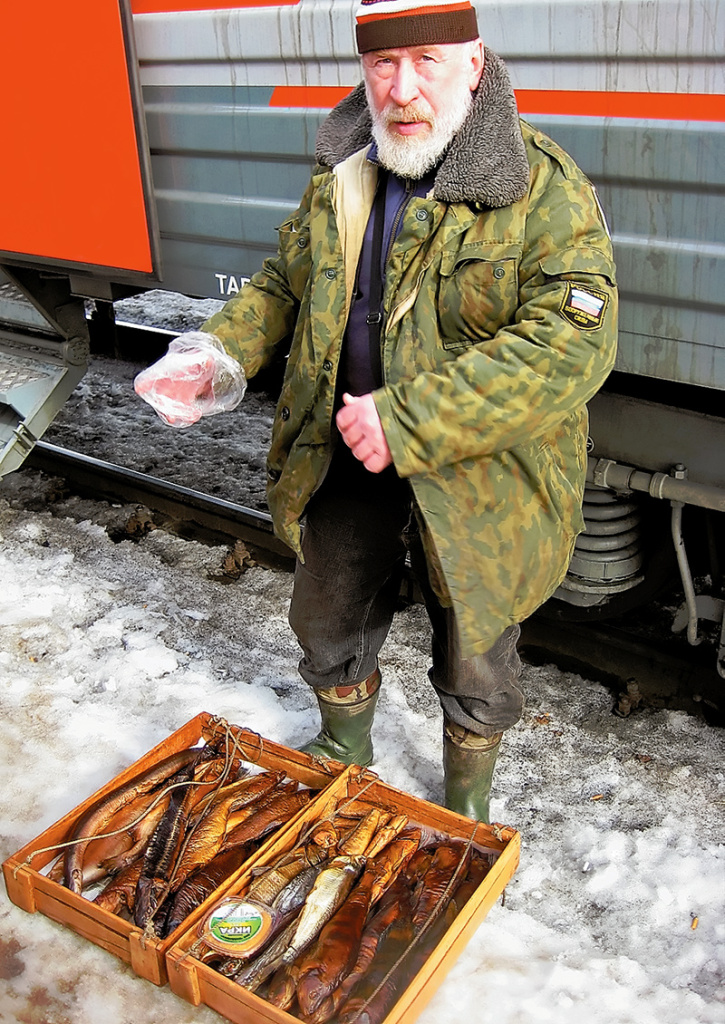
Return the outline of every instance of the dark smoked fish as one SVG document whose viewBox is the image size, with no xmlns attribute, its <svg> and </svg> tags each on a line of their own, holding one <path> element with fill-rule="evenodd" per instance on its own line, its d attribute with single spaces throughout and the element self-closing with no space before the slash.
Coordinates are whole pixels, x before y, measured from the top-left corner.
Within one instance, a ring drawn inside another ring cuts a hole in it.
<svg viewBox="0 0 725 1024">
<path fill-rule="evenodd" d="M 193 761 L 171 779 L 176 788 L 172 790 L 168 808 L 151 838 L 144 854 L 143 866 L 137 888 L 134 921 L 138 927 L 145 929 L 168 892 L 172 872 L 181 848 L 188 816 L 196 795 L 192 784 L 196 767 L 214 756 L 213 749 L 204 746 Z"/>
<path fill-rule="evenodd" d="M 332 993 L 324 999 L 316 1010 L 304 1017 L 306 1024 L 326 1024 L 334 1018 L 356 985 L 365 975 L 373 962 L 378 946 L 395 922 L 401 917 L 409 916 L 412 908 L 412 893 L 406 878 L 399 877 L 388 890 L 366 924 L 360 942 L 356 960 L 351 970 Z"/>
<path fill-rule="evenodd" d="M 195 870 L 170 899 L 171 905 L 162 931 L 156 928 L 162 938 L 169 935 L 185 920 L 189 913 L 202 903 L 208 896 L 246 860 L 249 853 L 249 849 L 240 845 L 217 855 L 206 865 Z"/>
<path fill-rule="evenodd" d="M 281 1010 L 289 1012 L 296 998 L 296 965 L 283 963 L 277 969 L 272 978 L 266 996 L 267 1001 Z"/>
<path fill-rule="evenodd" d="M 422 847 L 417 850 L 408 863 L 405 870 L 406 876 L 409 880 L 412 887 L 418 881 L 422 879 L 429 867 L 433 856 L 433 852 L 430 848 Z"/>
<path fill-rule="evenodd" d="M 398 838 L 386 845 L 373 862 L 375 874 L 375 881 L 371 894 L 371 906 L 375 904 L 418 850 L 421 834 L 419 829 L 410 827 L 404 830 Z"/>
<path fill-rule="evenodd" d="M 374 861 L 368 863 L 362 878 L 343 905 L 324 928 L 315 944 L 298 964 L 297 996 L 304 1018 L 310 1018 L 321 1009 L 323 1019 L 327 1019 L 323 1006 L 329 1007 L 329 1017 L 341 1000 L 331 1000 L 336 989 L 357 965 L 363 938 L 363 931 L 371 909 L 396 882 L 401 871 L 417 850 L 421 834 L 417 828 L 407 828 L 396 840 L 385 845 Z M 393 891 L 400 892 L 395 913 L 389 914 L 390 922 L 397 916 L 397 911 L 405 902 L 410 890 L 408 882 L 404 878 Z"/>
<path fill-rule="evenodd" d="M 355 990 L 360 998 L 357 1017 L 353 1016 L 356 1006 L 352 1001 L 345 1006 L 345 1010 L 338 1020 L 340 1024 L 381 1024 L 399 996 L 423 967 L 436 947 L 440 942 L 451 923 L 483 879 L 491 866 L 482 856 L 474 854 L 467 874 L 463 882 L 457 885 L 453 897 L 446 899 L 441 910 L 437 910 L 428 927 L 417 933 L 416 940 L 401 958 L 378 992 L 372 987 L 370 978 L 364 994 L 371 993 L 363 1002 L 363 990 Z M 458 849 L 459 858 L 462 851 Z"/>
<path fill-rule="evenodd" d="M 251 812 L 243 821 L 227 833 L 222 848 L 227 849 L 235 845 L 259 839 L 272 830 L 285 824 L 309 802 L 311 794 L 309 790 L 300 790 L 296 792 L 285 791 L 280 793 L 274 792 L 246 809 Z"/>
<path fill-rule="evenodd" d="M 397 1000 L 426 962 L 435 948 L 441 940 L 450 923 L 444 913 L 439 915 L 427 930 L 417 940 L 404 951 L 400 947 L 400 956 L 394 962 L 390 976 L 384 976 L 381 968 L 377 975 L 382 981 L 378 990 L 372 986 L 377 977 L 372 976 L 368 980 L 369 988 L 359 993 L 359 1009 L 351 999 L 345 1006 L 339 1020 L 339 1024 L 381 1024 Z M 395 948 L 388 952 L 395 953 Z"/>
<path fill-rule="evenodd" d="M 369 969 L 353 989 L 349 997 L 343 1005 L 336 1020 L 338 1024 L 381 1024 L 407 984 L 407 976 L 400 971 L 394 969 L 399 960 L 410 950 L 415 934 L 410 916 L 406 914 L 398 917 L 387 931 L 378 945 L 375 957 Z"/>
<path fill-rule="evenodd" d="M 371 967 L 356 985 L 339 1013 L 336 1024 L 381 1024 L 401 994 L 422 967 L 458 912 L 453 897 L 463 882 L 471 862 L 471 848 L 464 842 L 457 839 L 442 843 L 436 848 L 420 885 L 420 892 L 414 911 L 391 927 L 381 943 Z M 485 873 L 476 868 L 464 889 L 469 896 Z"/>
<path fill-rule="evenodd" d="M 82 892 L 83 863 L 86 849 L 93 837 L 105 831 L 114 814 L 138 797 L 168 781 L 176 773 L 191 763 L 199 753 L 197 749 L 188 749 L 170 755 L 116 789 L 86 812 L 78 821 L 70 838 L 78 841 L 68 848 L 64 856 L 64 884 L 72 891 L 79 894 Z"/>
<path fill-rule="evenodd" d="M 491 866 L 491 862 L 483 855 L 474 850 L 472 854 L 471 861 L 464 881 L 457 887 L 452 897 L 451 901 L 455 908 L 455 914 L 459 913 L 486 876 Z"/>
<path fill-rule="evenodd" d="M 96 905 L 110 912 L 119 915 L 124 909 L 132 914 L 134 910 L 137 883 L 143 867 L 143 858 L 139 857 L 136 861 L 110 881 L 101 892 L 97 895 L 93 901 Z"/>
<path fill-rule="evenodd" d="M 454 894 L 459 885 L 463 882 L 471 859 L 471 847 L 462 840 L 450 840 L 439 845 L 434 852 L 430 865 L 422 879 L 421 892 L 414 910 L 413 919 L 414 926 L 417 932 L 428 922 L 431 917 L 443 911 L 447 902 Z"/>
</svg>

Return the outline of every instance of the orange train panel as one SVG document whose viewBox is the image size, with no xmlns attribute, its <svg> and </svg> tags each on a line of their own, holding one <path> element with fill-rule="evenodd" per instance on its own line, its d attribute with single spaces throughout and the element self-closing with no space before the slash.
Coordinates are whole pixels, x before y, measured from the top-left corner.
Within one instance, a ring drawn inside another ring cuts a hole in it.
<svg viewBox="0 0 725 1024">
<path fill-rule="evenodd" d="M 327 109 L 333 107 L 352 91 L 352 86 L 275 86 L 268 105 L 272 107 Z"/>
<path fill-rule="evenodd" d="M 720 122 L 725 121 L 725 95 L 713 94 L 659 93 L 555 90 L 515 90 L 520 113 L 557 114 L 577 116 L 612 117 L 680 121 L 703 121 Z"/>
<path fill-rule="evenodd" d="M 147 273 L 154 271 L 119 0 L 35 0 L 29 3 L 12 3 L 4 9 L 0 39 L 0 132 L 3 156 L 0 166 L 0 194 L 4 199 L 0 222 L 0 251 L 32 257 Z"/>
<path fill-rule="evenodd" d="M 519 112 L 523 115 L 530 114 L 633 118 L 677 121 L 685 120 L 725 122 L 725 95 L 705 94 L 700 95 L 659 93 L 515 89 Z M 269 105 L 273 107 L 290 107 L 333 108 L 353 87 L 326 86 L 276 86 L 273 91 Z"/>
<path fill-rule="evenodd" d="M 293 6 L 299 3 L 299 0 L 131 0 L 132 13 L 137 14 L 222 9 L 276 6 Z"/>
</svg>

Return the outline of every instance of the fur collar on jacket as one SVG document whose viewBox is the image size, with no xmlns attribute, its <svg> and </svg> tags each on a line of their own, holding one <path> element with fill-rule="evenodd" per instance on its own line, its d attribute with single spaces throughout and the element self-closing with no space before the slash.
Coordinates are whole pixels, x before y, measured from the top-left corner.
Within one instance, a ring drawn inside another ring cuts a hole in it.
<svg viewBox="0 0 725 1024">
<path fill-rule="evenodd" d="M 445 154 L 435 179 L 434 198 L 444 202 L 474 202 L 493 208 L 505 207 L 523 198 L 529 187 L 529 165 L 520 127 L 515 99 L 508 72 L 502 59 L 486 47 L 484 73 L 474 96 L 473 108 Z M 332 167 L 372 142 L 371 121 L 363 83 L 337 105 L 322 124 L 317 135 L 316 156 L 320 163 Z"/>
</svg>

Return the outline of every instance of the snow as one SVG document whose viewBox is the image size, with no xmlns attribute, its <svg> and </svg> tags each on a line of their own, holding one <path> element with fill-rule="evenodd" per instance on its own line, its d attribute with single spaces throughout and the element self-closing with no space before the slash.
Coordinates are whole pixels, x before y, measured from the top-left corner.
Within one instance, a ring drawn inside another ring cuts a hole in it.
<svg viewBox="0 0 725 1024">
<path fill-rule="evenodd" d="M 613 695 L 601 685 L 548 665 L 523 668 L 527 705 L 522 721 L 504 737 L 494 784 L 492 816 L 522 833 L 521 866 L 419 1019 L 421 1024 L 492 1020 L 499 1024 L 721 1024 L 725 1019 L 725 865 L 722 824 L 725 795 L 725 732 L 683 712 L 641 707 L 624 719 L 613 714 Z M 135 509 L 67 496 L 57 481 L 27 469 L 0 480 L 0 821 L 0 860 L 9 856 L 146 751 L 203 710 L 294 747 L 318 728 L 312 695 L 296 674 L 298 651 L 286 619 L 291 584 L 290 575 L 254 566 L 232 582 L 220 571 L 227 549 L 184 540 L 158 529 L 132 539 L 123 529 Z M 135 976 L 122 962 L 40 914 L 29 915 L 11 904 L 3 891 L 0 901 L 0 1021 L 22 1024 L 140 1024 L 213 1024 L 221 1018 Z M 214 485 L 222 496 L 262 508 L 252 477 L 264 461 L 258 446 L 269 430 L 270 410 L 262 397 L 249 394 L 237 411 L 182 432 L 163 426 L 129 390 L 135 368 L 99 360 L 47 438 L 140 468 L 153 465 L 190 486 Z M 433 801 L 442 799 L 440 711 L 426 681 L 429 637 L 424 612 L 417 606 L 399 613 L 382 658 L 384 685 L 374 728 L 375 770 L 393 785 Z"/>
</svg>

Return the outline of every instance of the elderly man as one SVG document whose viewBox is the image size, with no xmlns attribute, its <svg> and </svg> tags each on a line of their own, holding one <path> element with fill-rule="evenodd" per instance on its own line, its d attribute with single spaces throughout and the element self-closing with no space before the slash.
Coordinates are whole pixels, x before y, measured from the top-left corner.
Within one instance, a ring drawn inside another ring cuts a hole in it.
<svg viewBox="0 0 725 1024">
<path fill-rule="evenodd" d="M 502 732 L 519 721 L 523 702 L 516 645 L 521 622 L 549 597 L 563 578 L 582 519 L 580 509 L 586 461 L 587 401 L 603 383 L 613 363 L 616 333 L 616 292 L 610 242 L 592 187 L 570 158 L 548 138 L 519 119 L 505 64 L 481 43 L 474 8 L 464 0 L 361 0 L 355 15 L 364 82 L 333 110 L 317 134 L 317 166 L 298 211 L 279 228 L 279 251 L 204 328 L 197 362 L 199 399 L 189 419 L 215 408 L 214 363 L 231 355 L 251 377 L 282 349 L 290 353 L 268 461 L 269 503 L 277 531 L 299 555 L 289 618 L 304 653 L 298 669 L 317 695 L 323 728 L 303 749 L 349 763 L 372 762 L 371 727 L 381 679 L 377 660 L 394 615 L 407 557 L 420 585 L 434 634 L 430 678 L 443 708 L 445 805 L 487 822 L 491 779 Z"/>
</svg>

